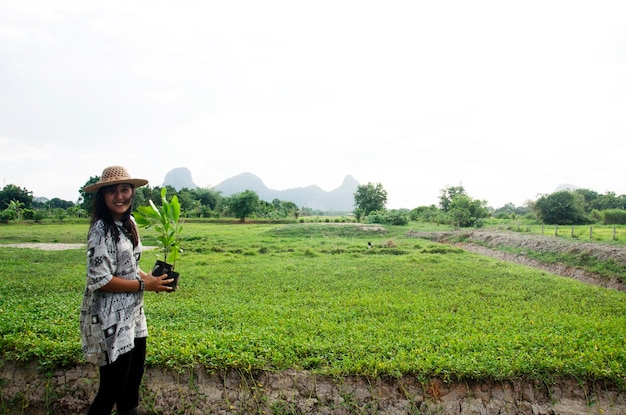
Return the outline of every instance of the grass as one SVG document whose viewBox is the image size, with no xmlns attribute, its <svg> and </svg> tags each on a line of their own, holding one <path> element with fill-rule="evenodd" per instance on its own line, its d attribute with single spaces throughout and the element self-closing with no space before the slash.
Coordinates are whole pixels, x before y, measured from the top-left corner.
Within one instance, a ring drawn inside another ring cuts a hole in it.
<svg viewBox="0 0 626 415">
<path fill-rule="evenodd" d="M 448 380 L 529 378 L 545 380 L 567 375 L 582 379 L 607 379 L 626 389 L 626 294 L 593 286 L 521 266 L 500 262 L 454 248 L 403 236 L 412 227 L 385 227 L 385 231 L 365 230 L 356 225 L 302 224 L 280 225 L 240 225 L 186 224 L 187 239 L 177 269 L 181 274 L 180 290 L 171 294 L 146 293 L 146 312 L 150 328 L 148 364 L 182 370 L 201 364 L 209 369 L 278 370 L 293 368 L 334 375 L 441 377 Z M 50 252 L 27 249 L 0 248 L 0 350 L 6 360 L 37 361 L 44 366 L 69 365 L 82 362 L 77 321 L 84 283 L 85 254 L 82 249 Z M 31 242 L 20 238 L 66 242 L 84 242 L 86 225 L 58 225 L 2 227 L 1 242 Z M 144 252 L 142 266 L 148 269 L 155 259 L 155 251 Z M 148 230 L 143 237 L 144 245 L 153 242 Z"/>
<path fill-rule="evenodd" d="M 22 221 L 17 224 L 13 223 L 0 225 L 0 244 L 19 243 L 86 243 L 88 228 L 88 221 L 84 220 L 79 223 L 72 223 L 56 224 L 52 223 L 43 225 L 27 221 Z"/>
</svg>

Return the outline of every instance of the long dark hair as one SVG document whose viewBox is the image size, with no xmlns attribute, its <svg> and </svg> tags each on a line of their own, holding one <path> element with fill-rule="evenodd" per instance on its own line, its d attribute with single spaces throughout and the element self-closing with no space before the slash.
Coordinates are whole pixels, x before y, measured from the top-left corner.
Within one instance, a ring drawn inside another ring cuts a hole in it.
<svg viewBox="0 0 626 415">
<path fill-rule="evenodd" d="M 110 233 L 115 241 L 119 243 L 120 237 L 120 232 L 111 213 L 105 202 L 105 194 L 113 189 L 116 185 L 112 185 L 110 186 L 104 186 L 99 189 L 95 195 L 91 218 L 91 225 L 93 226 L 97 220 L 102 220 L 104 223 L 106 233 Z M 123 215 L 121 219 L 123 229 L 135 248 L 139 244 L 139 237 L 137 228 L 131 217 L 132 205 Z M 133 200 L 135 195 L 135 190 L 133 186 Z"/>
</svg>

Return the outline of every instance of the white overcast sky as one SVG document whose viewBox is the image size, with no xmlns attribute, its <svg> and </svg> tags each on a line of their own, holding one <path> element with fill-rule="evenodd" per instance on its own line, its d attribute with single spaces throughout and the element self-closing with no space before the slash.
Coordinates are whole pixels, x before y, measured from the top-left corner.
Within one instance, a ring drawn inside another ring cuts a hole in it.
<svg viewBox="0 0 626 415">
<path fill-rule="evenodd" d="M 39 196 L 77 201 L 79 188 L 108 165 L 121 164 L 153 186 L 161 185 L 168 170 L 187 166 L 196 185 L 208 188 L 245 171 L 259 176 L 268 187 L 279 190 L 316 184 L 326 190 L 338 188 L 347 174 L 361 183 L 381 183 L 388 193 L 388 208 L 409 208 L 436 203 L 443 187 L 463 185 L 470 196 L 497 208 L 509 202 L 521 205 L 566 183 L 604 193 L 626 194 L 626 1 L 361 1 L 109 1 L 0 1 L 0 184 L 21 186 Z"/>
</svg>

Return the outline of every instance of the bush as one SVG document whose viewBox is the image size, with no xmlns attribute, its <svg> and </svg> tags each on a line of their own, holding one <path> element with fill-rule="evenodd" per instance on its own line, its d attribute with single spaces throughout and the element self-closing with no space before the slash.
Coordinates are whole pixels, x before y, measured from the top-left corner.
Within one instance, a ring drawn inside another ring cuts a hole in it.
<svg viewBox="0 0 626 415">
<path fill-rule="evenodd" d="M 36 210 L 34 215 L 33 220 L 36 222 L 40 222 L 47 217 L 47 212 L 44 210 Z"/>
<path fill-rule="evenodd" d="M 398 225 L 403 226 L 408 225 L 409 221 L 408 216 L 403 214 L 392 212 L 384 212 L 376 211 L 370 213 L 367 218 L 368 223 L 373 224 L 381 224 Z"/>
<path fill-rule="evenodd" d="M 32 209 L 22 209 L 22 218 L 25 220 L 33 220 L 35 216 L 35 211 Z"/>
<path fill-rule="evenodd" d="M 626 224 L 626 211 L 619 209 L 612 209 L 603 211 L 602 210 L 603 222 L 606 225 L 622 225 Z"/>
<path fill-rule="evenodd" d="M 367 217 L 367 223 L 374 224 L 383 224 L 384 222 L 384 217 L 382 212 L 374 211 L 375 212 L 370 212 L 370 213 Z"/>
<path fill-rule="evenodd" d="M 483 219 L 482 218 L 478 218 L 474 220 L 473 225 L 474 228 L 480 228 L 484 227 L 485 223 Z"/>
<path fill-rule="evenodd" d="M 3 223 L 8 223 L 8 222 L 17 218 L 17 214 L 14 210 L 6 209 L 0 212 L 0 222 Z"/>
<path fill-rule="evenodd" d="M 390 214 L 386 217 L 387 221 L 386 224 L 405 226 L 406 224 L 407 226 L 409 221 L 407 216 L 399 214 Z"/>
</svg>

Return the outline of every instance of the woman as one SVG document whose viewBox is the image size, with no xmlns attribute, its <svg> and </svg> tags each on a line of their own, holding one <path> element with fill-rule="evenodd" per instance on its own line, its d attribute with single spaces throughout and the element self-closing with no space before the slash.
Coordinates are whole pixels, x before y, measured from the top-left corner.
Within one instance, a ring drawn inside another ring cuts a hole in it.
<svg viewBox="0 0 626 415">
<path fill-rule="evenodd" d="M 132 178 L 125 168 L 118 166 L 104 168 L 101 178 L 97 183 L 86 186 L 83 190 L 95 194 L 91 223 L 88 235 L 86 287 L 80 315 L 81 339 L 85 358 L 89 361 L 98 364 L 100 380 L 98 392 L 89 410 L 88 415 L 106 414 L 110 415 L 115 404 L 119 415 L 136 415 L 139 402 L 139 389 L 144 370 L 146 348 L 147 326 L 143 308 L 143 291 L 170 291 L 171 287 L 165 285 L 173 281 L 166 276 L 155 277 L 139 269 L 138 263 L 141 252 L 141 246 L 136 225 L 131 215 L 135 188 L 147 184 L 148 180 Z"/>
</svg>

